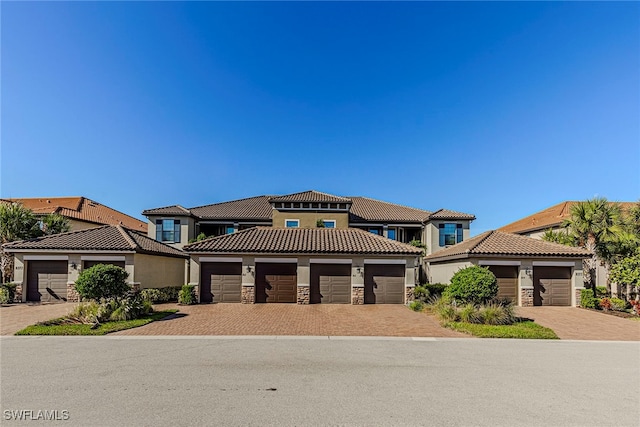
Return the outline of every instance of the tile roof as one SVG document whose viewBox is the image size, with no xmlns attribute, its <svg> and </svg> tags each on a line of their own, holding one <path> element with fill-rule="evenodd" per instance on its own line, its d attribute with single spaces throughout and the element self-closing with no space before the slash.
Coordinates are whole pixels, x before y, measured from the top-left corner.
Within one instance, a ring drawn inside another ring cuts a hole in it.
<svg viewBox="0 0 640 427">
<path fill-rule="evenodd" d="M 413 208 L 373 199 L 364 197 L 351 197 L 352 203 L 350 214 L 350 222 L 356 223 L 364 221 L 367 222 L 371 221 L 386 222 L 410 222 L 421 223 L 427 219 L 431 212 L 424 210 Z"/>
<path fill-rule="evenodd" d="M 584 249 L 562 245 L 515 234 L 493 230 L 485 232 L 479 235 L 445 249 L 440 250 L 424 258 L 425 260 L 432 261 L 455 258 L 466 258 L 472 255 L 482 255 L 505 256 L 561 257 L 584 258 L 591 256 L 590 252 Z"/>
<path fill-rule="evenodd" d="M 239 254 L 260 253 L 283 254 L 341 254 L 422 255 L 422 249 L 406 244 L 395 241 L 358 229 L 334 229 L 318 228 L 312 229 L 292 228 L 255 227 L 235 233 L 211 238 L 184 246 L 184 251 L 191 253 L 234 253 Z"/>
<path fill-rule="evenodd" d="M 174 205 L 158 208 L 146 210 L 141 213 L 144 215 L 191 215 L 191 212 L 187 209 L 179 205 Z"/>
<path fill-rule="evenodd" d="M 571 207 L 580 201 L 565 201 L 504 226 L 498 229 L 500 231 L 514 233 L 524 233 L 552 228 L 560 226 L 564 221 L 570 217 L 571 213 Z M 626 210 L 636 204 L 632 202 L 620 202 L 619 204 Z"/>
<path fill-rule="evenodd" d="M 429 219 L 465 219 L 474 220 L 477 218 L 473 215 L 459 212 L 451 210 L 445 209 L 441 209 L 429 215 Z"/>
<path fill-rule="evenodd" d="M 24 250 L 59 250 L 82 251 L 108 251 L 119 252 L 124 251 L 166 256 L 188 258 L 187 254 L 177 249 L 150 238 L 138 232 L 119 226 L 113 226 L 105 225 L 105 226 L 52 235 L 26 240 L 8 243 L 3 246 L 7 252 L 20 252 Z"/>
<path fill-rule="evenodd" d="M 110 225 L 119 225 L 134 230 L 147 233 L 147 223 L 130 216 L 104 205 L 84 197 L 52 197 L 50 198 L 18 198 L 4 199 L 5 201 L 16 202 L 21 204 L 27 208 L 32 210 L 36 215 L 41 214 L 59 213 L 59 214 L 69 218 L 97 224 Z"/>
<path fill-rule="evenodd" d="M 268 202 L 324 202 L 347 203 L 351 203 L 351 200 L 347 198 L 320 192 L 313 190 L 302 192 L 287 195 L 279 196 L 272 197 Z"/>
<path fill-rule="evenodd" d="M 196 207 L 189 209 L 192 214 L 201 219 L 246 219 L 266 221 L 270 221 L 272 217 L 272 207 L 269 202 L 270 196 L 263 195 L 254 197 L 219 203 Z"/>
</svg>

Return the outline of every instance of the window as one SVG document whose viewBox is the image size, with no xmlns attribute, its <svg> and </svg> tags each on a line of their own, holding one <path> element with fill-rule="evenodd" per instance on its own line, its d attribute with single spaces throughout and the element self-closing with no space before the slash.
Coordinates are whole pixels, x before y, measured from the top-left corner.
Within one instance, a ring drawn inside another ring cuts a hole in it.
<svg viewBox="0 0 640 427">
<path fill-rule="evenodd" d="M 234 232 L 234 226 L 226 226 L 226 231 L 225 229 L 226 233 L 224 234 L 233 234 Z"/>
<path fill-rule="evenodd" d="M 373 234 L 379 235 L 380 234 L 378 229 L 374 228 L 369 228 L 368 231 Z"/>
<path fill-rule="evenodd" d="M 181 241 L 180 228 L 180 221 L 172 219 L 163 219 L 161 220 L 156 220 L 156 240 L 163 242 L 179 243 Z"/>
<path fill-rule="evenodd" d="M 394 229 L 388 229 L 387 231 L 387 235 L 389 239 L 396 240 L 396 230 Z"/>
<path fill-rule="evenodd" d="M 285 227 L 288 228 L 298 228 L 299 226 L 299 220 L 297 219 L 289 219 L 285 220 Z"/>
<path fill-rule="evenodd" d="M 439 224 L 439 246 L 446 246 L 453 245 L 462 241 L 463 239 L 463 229 L 461 224 L 445 223 L 447 224 Z"/>
<path fill-rule="evenodd" d="M 336 221 L 334 220 L 323 220 L 324 227 L 327 228 L 335 228 L 336 226 Z"/>
</svg>

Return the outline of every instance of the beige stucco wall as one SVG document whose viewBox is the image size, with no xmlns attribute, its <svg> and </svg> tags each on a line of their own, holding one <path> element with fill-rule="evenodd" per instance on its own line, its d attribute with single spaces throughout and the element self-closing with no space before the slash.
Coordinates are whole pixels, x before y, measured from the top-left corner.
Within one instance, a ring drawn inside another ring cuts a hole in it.
<svg viewBox="0 0 640 427">
<path fill-rule="evenodd" d="M 67 219 L 69 219 L 70 229 L 69 231 L 76 231 L 94 228 L 103 226 L 103 224 L 98 224 L 92 223 L 70 218 Z"/>
<path fill-rule="evenodd" d="M 426 254 L 428 255 L 450 246 L 440 247 L 439 244 L 439 224 L 451 223 L 462 224 L 463 228 L 463 241 L 464 241 L 470 238 L 470 220 L 434 220 L 426 224 L 423 234 L 423 241 L 427 246 Z"/>
<path fill-rule="evenodd" d="M 180 228 L 181 234 L 179 243 L 162 242 L 177 248 L 181 248 L 189 242 L 189 240 L 195 238 L 195 221 L 193 218 L 186 216 L 149 216 L 148 229 L 147 236 L 155 240 L 156 238 L 156 220 L 163 219 L 168 219 L 179 220 L 181 225 Z"/>
<path fill-rule="evenodd" d="M 428 264 L 426 268 L 429 283 L 438 283 L 449 284 L 452 276 L 458 271 L 464 268 L 471 266 L 473 263 L 467 260 L 459 260 L 446 263 L 432 264 Z"/>
<path fill-rule="evenodd" d="M 179 258 L 141 254 L 135 254 L 134 258 L 135 262 L 135 268 L 133 277 L 133 281 L 140 284 L 140 288 L 158 288 L 170 286 L 180 286 L 184 285 L 186 262 L 184 258 Z"/>
<path fill-rule="evenodd" d="M 285 221 L 297 219 L 300 221 L 300 228 L 316 228 L 316 224 L 319 219 L 326 220 L 336 220 L 336 228 L 348 228 L 349 224 L 348 219 L 348 213 L 310 212 L 294 211 L 296 212 L 282 212 L 275 210 L 273 212 L 273 226 L 278 228 L 285 227 Z"/>
</svg>

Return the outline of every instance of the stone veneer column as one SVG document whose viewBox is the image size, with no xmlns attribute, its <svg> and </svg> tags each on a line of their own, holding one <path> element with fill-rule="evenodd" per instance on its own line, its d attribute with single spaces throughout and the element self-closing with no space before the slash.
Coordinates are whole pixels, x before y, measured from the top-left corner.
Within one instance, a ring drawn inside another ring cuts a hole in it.
<svg viewBox="0 0 640 427">
<path fill-rule="evenodd" d="M 297 304 L 308 305 L 310 302 L 310 262 L 309 258 L 298 258 L 297 265 Z"/>
<path fill-rule="evenodd" d="M 22 283 L 16 283 L 16 286 L 14 296 L 13 303 L 22 303 L 23 301 L 22 297 L 23 295 L 23 287 Z"/>
<path fill-rule="evenodd" d="M 533 296 L 534 292 L 533 273 L 533 266 L 532 261 L 528 260 L 524 260 L 519 268 L 518 273 L 518 281 L 520 297 L 519 305 L 523 307 L 534 306 Z"/>
<path fill-rule="evenodd" d="M 78 302 L 80 301 L 80 297 L 75 287 L 75 282 L 67 282 L 67 302 Z"/>
<path fill-rule="evenodd" d="M 310 286 L 306 285 L 302 285 L 298 284 L 297 289 L 297 304 L 308 305 L 310 302 Z"/>
<path fill-rule="evenodd" d="M 406 286 L 405 289 L 405 304 L 409 304 L 411 302 L 415 300 L 415 296 L 414 289 L 415 291 L 415 286 L 409 287 L 410 286 Z"/>
<path fill-rule="evenodd" d="M 352 259 L 352 272 L 351 276 L 352 295 L 352 299 L 351 303 L 354 305 L 364 305 L 364 257 L 357 257 Z"/>
<path fill-rule="evenodd" d="M 525 307 L 533 306 L 534 305 L 533 296 L 534 291 L 533 287 L 529 288 L 521 288 L 521 293 L 520 297 L 521 299 L 520 306 Z"/>
<path fill-rule="evenodd" d="M 242 274 L 241 299 L 241 303 L 246 304 L 255 304 L 255 257 L 243 257 L 242 264 Z"/>
</svg>

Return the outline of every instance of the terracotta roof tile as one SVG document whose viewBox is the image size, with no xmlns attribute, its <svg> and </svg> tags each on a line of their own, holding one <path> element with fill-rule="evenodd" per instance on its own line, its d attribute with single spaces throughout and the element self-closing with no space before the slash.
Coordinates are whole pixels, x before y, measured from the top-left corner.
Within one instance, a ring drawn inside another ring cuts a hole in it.
<svg viewBox="0 0 640 427">
<path fill-rule="evenodd" d="M 351 203 L 351 200 L 347 198 L 320 192 L 313 190 L 302 192 L 287 195 L 279 196 L 272 197 L 268 202 L 321 202 L 344 203 Z"/>
<path fill-rule="evenodd" d="M 84 197 L 54 197 L 50 198 L 14 198 L 5 200 L 19 203 L 31 210 L 36 214 L 43 214 L 58 213 L 66 217 L 96 224 L 111 225 L 119 225 L 136 231 L 147 232 L 147 224 L 144 222 L 104 205 Z"/>
<path fill-rule="evenodd" d="M 314 229 L 255 227 L 250 229 L 231 234 L 211 238 L 185 246 L 184 251 L 192 253 L 245 253 L 302 254 L 367 254 L 422 255 L 422 249 L 395 241 L 357 229 L 332 229 L 318 228 Z"/>
<path fill-rule="evenodd" d="M 500 231 L 520 234 L 530 232 L 549 229 L 560 226 L 564 221 L 570 217 L 571 213 L 571 206 L 581 202 L 575 201 L 565 201 L 504 226 L 498 229 Z M 620 202 L 620 204 L 625 210 L 635 205 L 633 202 Z"/>
<path fill-rule="evenodd" d="M 441 209 L 429 215 L 429 219 L 463 219 L 474 220 L 477 218 L 473 215 L 459 212 L 451 210 L 445 209 Z"/>
<path fill-rule="evenodd" d="M 187 258 L 187 254 L 177 249 L 150 238 L 138 232 L 119 226 L 113 226 L 105 225 L 105 226 L 52 235 L 21 241 L 8 243 L 2 246 L 9 252 L 20 252 L 24 250 L 56 250 L 85 251 L 89 252 L 96 251 L 108 251 L 119 252 L 124 251 Z"/>
<path fill-rule="evenodd" d="M 174 205 L 152 209 L 147 210 L 143 211 L 142 215 L 191 215 L 191 211 L 179 205 Z"/>
<path fill-rule="evenodd" d="M 450 258 L 465 258 L 471 255 L 527 256 L 561 257 L 584 258 L 591 256 L 590 252 L 583 249 L 549 242 L 520 235 L 493 230 L 485 232 L 479 235 L 445 249 L 440 250 L 426 257 L 425 260 L 432 261 Z"/>
<path fill-rule="evenodd" d="M 270 221 L 272 217 L 272 207 L 268 201 L 271 196 L 258 196 L 254 197 L 196 207 L 190 209 L 191 213 L 197 217 L 203 219 L 232 219 Z"/>
<path fill-rule="evenodd" d="M 421 223 L 427 219 L 431 212 L 424 210 L 413 208 L 373 199 L 364 197 L 351 197 L 352 203 L 350 213 L 350 221 L 355 223 L 364 221 L 365 222 L 373 221 L 384 222 L 410 222 Z"/>
</svg>

